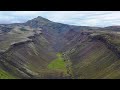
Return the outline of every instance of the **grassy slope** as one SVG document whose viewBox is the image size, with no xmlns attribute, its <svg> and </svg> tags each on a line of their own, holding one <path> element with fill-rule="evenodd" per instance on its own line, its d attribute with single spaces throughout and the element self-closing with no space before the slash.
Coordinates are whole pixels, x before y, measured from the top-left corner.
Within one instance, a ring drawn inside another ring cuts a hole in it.
<svg viewBox="0 0 120 90">
<path fill-rule="evenodd" d="M 33 75 L 37 75 L 37 77 L 42 78 L 47 77 L 48 74 L 52 72 L 48 71 L 47 66 L 52 60 L 56 58 L 55 55 L 56 55 L 51 49 L 49 45 L 49 41 L 48 43 L 47 40 L 41 35 L 42 36 L 37 36 L 33 38 L 34 40 L 34 42 L 22 44 L 21 46 L 21 44 L 11 49 L 7 52 L 4 54 L 4 58 L 0 58 L 3 59 L 2 61 L 6 60 L 9 64 L 10 65 L 6 65 L 6 62 L 4 63 L 6 67 L 11 69 L 11 71 L 9 72 L 11 72 L 15 75 L 16 75 L 21 78 L 28 78 L 28 75 L 25 74 L 29 73 Z M 21 74 L 17 73 L 20 72 Z M 20 70 L 18 69 L 19 67 L 20 69 Z M 24 72 L 21 71 L 25 70 L 24 71 Z M 13 69 L 12 67 L 13 65 Z M 15 67 L 17 68 L 14 68 Z M 17 71 L 19 72 L 16 72 Z"/>
<path fill-rule="evenodd" d="M 15 79 L 15 77 L 6 72 L 5 71 L 0 69 L 0 79 Z"/>
<path fill-rule="evenodd" d="M 69 52 L 70 58 L 72 62 L 73 68 L 73 73 L 75 78 L 86 79 L 86 78 L 88 79 L 92 78 L 90 79 L 99 78 L 120 78 L 120 69 L 119 71 L 120 65 L 119 67 L 120 62 L 118 57 L 110 50 L 101 42 L 87 42 L 87 40 L 84 44 L 83 42 L 80 47 L 74 48 L 76 49 L 73 53 Z"/>
<path fill-rule="evenodd" d="M 54 60 L 48 65 L 48 69 L 60 71 L 64 73 L 65 74 L 67 74 L 67 70 L 66 65 L 63 58 L 62 57 L 62 56 L 59 52 L 57 55 L 58 58 Z"/>
</svg>

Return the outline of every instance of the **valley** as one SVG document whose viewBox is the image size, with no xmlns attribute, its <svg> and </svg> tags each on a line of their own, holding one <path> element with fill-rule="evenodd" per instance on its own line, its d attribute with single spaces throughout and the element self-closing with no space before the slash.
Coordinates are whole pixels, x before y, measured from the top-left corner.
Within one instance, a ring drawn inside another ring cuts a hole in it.
<svg viewBox="0 0 120 90">
<path fill-rule="evenodd" d="M 120 27 L 108 27 L 102 28 L 98 27 L 78 26 L 70 25 L 54 22 L 51 21 L 42 17 L 38 16 L 38 17 L 28 21 L 25 23 L 12 24 L 4 25 L 0 25 L 0 78 L 3 79 L 119 79 L 120 77 L 120 30 L 119 32 Z"/>
</svg>

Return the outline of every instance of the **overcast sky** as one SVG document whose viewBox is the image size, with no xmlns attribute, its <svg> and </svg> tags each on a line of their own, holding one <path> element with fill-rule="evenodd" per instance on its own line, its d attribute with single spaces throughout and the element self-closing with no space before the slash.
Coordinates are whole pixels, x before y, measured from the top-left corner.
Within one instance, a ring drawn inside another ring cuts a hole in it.
<svg viewBox="0 0 120 90">
<path fill-rule="evenodd" d="M 27 22 L 25 21 L 38 17 L 36 16 L 41 16 L 50 20 L 57 22 L 68 24 L 74 25 L 87 26 L 104 26 L 102 27 L 107 26 L 116 25 L 120 25 L 120 11 L 0 11 L 0 24 L 16 23 Z"/>
</svg>

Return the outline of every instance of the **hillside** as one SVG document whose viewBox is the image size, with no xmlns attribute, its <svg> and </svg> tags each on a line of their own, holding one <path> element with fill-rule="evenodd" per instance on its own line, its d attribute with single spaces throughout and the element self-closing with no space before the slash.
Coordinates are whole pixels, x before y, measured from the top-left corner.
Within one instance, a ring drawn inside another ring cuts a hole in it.
<svg viewBox="0 0 120 90">
<path fill-rule="evenodd" d="M 114 39 L 109 43 L 108 44 L 109 40 L 110 39 L 106 38 L 106 43 L 103 39 L 103 36 L 101 35 L 94 35 L 96 36 L 90 35 L 83 35 L 78 38 L 83 38 L 84 36 L 84 40 L 81 42 L 77 42 L 77 44 L 73 44 L 72 46 L 74 46 L 65 52 L 64 53 L 65 57 L 69 57 L 68 60 L 71 61 L 72 65 L 71 65 L 73 72 L 72 71 L 74 78 L 83 79 L 106 79 L 104 78 L 111 79 L 115 78 L 119 79 L 120 78 L 119 63 L 120 65 L 119 51 L 116 49 L 116 45 L 114 44 L 115 46 L 113 46 L 114 41 L 113 41 Z M 104 36 L 108 35 L 110 34 L 107 34 Z M 117 40 L 116 38 L 115 40 Z"/>
<path fill-rule="evenodd" d="M 46 19 L 42 17 L 38 16 L 38 17 L 28 21 L 26 23 L 10 24 L 4 25 L 0 25 L 0 78 L 7 79 L 34 79 L 32 78 L 39 79 L 96 79 L 96 78 L 100 79 L 104 79 L 109 78 L 109 79 L 120 78 L 120 72 L 119 68 L 120 64 L 120 40 L 119 42 L 120 36 L 119 26 L 114 26 L 102 28 L 98 27 L 78 26 L 69 25 L 50 21 L 50 20 Z"/>
</svg>

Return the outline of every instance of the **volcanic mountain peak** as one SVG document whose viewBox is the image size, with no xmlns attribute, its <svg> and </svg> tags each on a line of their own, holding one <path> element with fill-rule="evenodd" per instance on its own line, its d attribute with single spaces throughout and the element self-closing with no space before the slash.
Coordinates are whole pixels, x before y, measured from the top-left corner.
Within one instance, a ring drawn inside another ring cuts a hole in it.
<svg viewBox="0 0 120 90">
<path fill-rule="evenodd" d="M 51 22 L 51 21 L 47 19 L 40 16 L 37 17 L 31 20 L 27 21 L 28 22 L 32 21 L 31 22 L 45 23 Z"/>
<path fill-rule="evenodd" d="M 43 17 L 39 16 L 38 17 L 33 19 L 34 20 L 41 21 L 45 21 L 49 22 L 51 21 Z"/>
<path fill-rule="evenodd" d="M 50 23 L 51 23 L 53 22 L 49 20 L 40 16 L 38 16 L 38 17 L 28 21 L 25 23 L 23 24 L 25 25 L 35 28 L 48 25 Z"/>
</svg>

